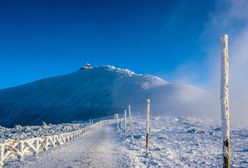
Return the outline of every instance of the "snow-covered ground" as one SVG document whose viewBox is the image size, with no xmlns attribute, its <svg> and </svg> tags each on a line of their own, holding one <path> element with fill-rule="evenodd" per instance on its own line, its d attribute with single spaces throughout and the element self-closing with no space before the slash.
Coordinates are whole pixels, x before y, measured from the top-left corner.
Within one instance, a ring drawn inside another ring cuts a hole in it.
<svg viewBox="0 0 248 168">
<path fill-rule="evenodd" d="M 6 141 L 4 140 L 14 139 L 19 140 L 26 139 L 30 138 L 43 136 L 60 134 L 62 133 L 69 132 L 73 131 L 78 130 L 89 124 L 90 123 L 85 123 L 81 122 L 83 123 L 77 123 L 59 124 L 55 125 L 49 124 L 48 125 L 44 123 L 43 125 L 39 126 L 22 126 L 18 125 L 13 128 L 9 128 L 1 127 L 0 125 L 0 143 Z"/>
<path fill-rule="evenodd" d="M 132 162 L 138 167 L 156 167 L 222 167 L 222 140 L 221 131 L 218 122 L 214 121 L 188 118 L 162 117 L 163 118 L 158 117 L 151 119 L 151 130 L 150 151 L 149 158 L 146 158 L 145 153 L 145 132 L 146 130 L 145 119 L 139 119 L 135 118 L 134 127 L 134 142 L 130 144 L 130 136 L 125 136 L 122 132 L 119 136 L 123 139 L 122 145 L 127 149 L 129 157 L 132 158 Z M 232 162 L 232 167 L 247 168 L 248 166 L 248 130 L 237 126 L 233 126 L 231 134 Z"/>
<path fill-rule="evenodd" d="M 103 125 L 82 135 L 80 138 L 53 149 L 41 153 L 36 157 L 30 157 L 25 159 L 24 162 L 12 161 L 14 162 L 7 162 L 5 166 L 7 168 L 20 168 L 18 167 L 27 168 L 113 168 L 119 168 L 134 167 L 130 165 L 130 158 L 126 155 L 127 153 L 125 147 L 121 145 L 120 139 L 114 129 L 113 125 Z"/>
<path fill-rule="evenodd" d="M 146 122 L 145 118 L 140 118 L 134 117 L 133 131 L 134 135 L 134 142 L 131 142 L 130 134 L 128 128 L 126 136 L 123 131 L 118 131 L 115 125 L 105 125 L 85 133 L 80 138 L 53 149 L 40 153 L 37 158 L 33 157 L 25 158 L 24 162 L 13 161 L 6 163 L 6 167 L 35 167 L 39 168 L 44 167 L 48 168 L 59 167 L 63 168 L 74 167 L 80 167 L 84 168 L 93 167 L 100 168 L 133 167 L 137 168 L 141 167 L 158 167 L 167 168 L 181 167 L 185 168 L 198 167 L 222 167 L 222 139 L 220 125 L 218 121 L 210 120 L 203 120 L 191 118 L 165 117 L 153 117 L 151 120 L 151 132 L 149 157 L 147 158 L 145 154 L 145 140 Z M 245 129 L 232 123 L 231 141 L 232 157 L 232 167 L 248 168 L 248 129 Z M 51 128 L 60 130 L 65 124 L 59 125 L 53 125 Z M 68 124 L 69 130 L 75 124 Z M 30 132 L 36 132 L 34 130 Z M 23 132 L 18 133 L 22 134 Z"/>
</svg>

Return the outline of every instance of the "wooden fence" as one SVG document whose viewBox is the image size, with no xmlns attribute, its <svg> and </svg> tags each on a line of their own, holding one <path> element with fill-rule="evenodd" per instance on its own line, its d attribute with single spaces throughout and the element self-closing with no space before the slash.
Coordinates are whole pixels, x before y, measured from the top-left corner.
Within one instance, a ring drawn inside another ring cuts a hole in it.
<svg viewBox="0 0 248 168">
<path fill-rule="evenodd" d="M 22 140 L 13 140 L 11 139 L 6 141 L 2 143 L 0 143 L 0 168 L 4 167 L 4 161 L 8 160 L 12 160 L 16 159 L 23 160 L 25 156 L 37 155 L 39 152 L 48 150 L 49 148 L 53 148 L 59 145 L 61 145 L 76 138 L 77 138 L 84 133 L 90 130 L 95 128 L 100 125 L 111 123 L 113 123 L 113 120 L 103 120 L 91 125 L 90 125 L 78 130 L 65 133 L 57 134 L 59 135 L 44 136 L 38 137 Z"/>
</svg>

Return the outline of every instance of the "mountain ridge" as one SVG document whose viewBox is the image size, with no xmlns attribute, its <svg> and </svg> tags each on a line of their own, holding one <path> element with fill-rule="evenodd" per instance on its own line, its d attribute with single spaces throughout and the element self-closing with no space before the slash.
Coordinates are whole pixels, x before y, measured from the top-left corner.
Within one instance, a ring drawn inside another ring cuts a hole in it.
<svg viewBox="0 0 248 168">
<path fill-rule="evenodd" d="M 197 98 L 205 92 L 202 89 L 193 87 L 189 85 L 180 85 L 172 84 L 156 76 L 145 74 L 137 74 L 127 69 L 123 69 L 108 65 L 86 69 L 81 69 L 71 73 L 54 77 L 50 77 L 42 79 L 22 85 L 10 88 L 0 90 L 0 115 L 4 117 L 0 117 L 0 125 L 12 127 L 17 124 L 25 125 L 36 124 L 41 124 L 43 121 L 49 123 L 55 123 L 70 122 L 78 120 L 87 120 L 91 118 L 96 118 L 110 116 L 117 112 L 121 114 L 128 104 L 131 104 L 135 112 L 144 111 L 146 105 L 145 103 L 147 98 L 151 98 L 157 113 L 164 111 L 173 111 L 174 107 L 168 104 L 174 104 L 169 101 L 178 101 L 187 102 L 187 100 L 175 98 L 181 94 L 182 90 L 194 90 Z M 164 99 L 167 105 L 162 101 L 159 99 Z"/>
</svg>

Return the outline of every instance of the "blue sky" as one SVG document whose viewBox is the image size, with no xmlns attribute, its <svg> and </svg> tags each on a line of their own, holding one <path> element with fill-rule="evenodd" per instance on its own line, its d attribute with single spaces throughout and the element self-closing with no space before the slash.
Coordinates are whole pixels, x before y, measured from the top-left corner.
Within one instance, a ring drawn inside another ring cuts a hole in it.
<svg viewBox="0 0 248 168">
<path fill-rule="evenodd" d="M 209 22 L 212 12 L 216 10 L 216 1 L 202 0 L 179 0 L 175 1 L 157 0 L 104 0 L 93 0 L 89 1 L 77 0 L 60 1 L 55 0 L 17 1 L 0 1 L 0 88 L 5 88 L 25 83 L 45 77 L 58 75 L 74 71 L 87 62 L 96 65 L 110 64 L 123 68 L 127 68 L 139 73 L 145 73 L 158 75 L 169 81 L 174 79 L 179 75 L 182 68 L 185 75 L 196 71 L 195 75 L 188 76 L 193 84 L 203 86 L 205 81 L 209 80 L 208 68 L 206 65 L 207 54 L 205 50 L 207 44 L 218 41 L 219 37 L 213 38 L 204 35 L 206 26 Z M 195 68 L 183 68 L 192 65 Z"/>
</svg>

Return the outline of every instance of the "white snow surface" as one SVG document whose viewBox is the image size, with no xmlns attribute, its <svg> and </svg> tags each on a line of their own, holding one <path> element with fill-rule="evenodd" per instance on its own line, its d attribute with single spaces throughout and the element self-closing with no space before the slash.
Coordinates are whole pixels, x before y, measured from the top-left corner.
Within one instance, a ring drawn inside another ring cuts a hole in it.
<svg viewBox="0 0 248 168">
<path fill-rule="evenodd" d="M 134 127 L 134 144 L 130 143 L 130 138 L 123 134 L 119 136 L 123 139 L 122 145 L 126 147 L 129 156 L 137 167 L 172 168 L 213 167 L 222 167 L 222 136 L 220 126 L 215 120 L 205 120 L 189 118 L 163 117 L 156 117 L 151 120 L 151 129 L 150 146 L 149 157 L 147 158 L 145 154 L 145 144 L 146 122 L 145 118 L 135 118 Z M 243 168 L 248 168 L 248 130 L 234 125 L 231 135 L 231 163 L 232 167 Z"/>
<path fill-rule="evenodd" d="M 101 68 L 106 68 L 108 70 L 120 73 L 125 74 L 130 76 L 134 75 L 138 75 L 136 74 L 132 71 L 128 69 L 123 69 L 110 65 L 103 65 L 105 66 L 100 66 L 100 68 L 103 67 Z"/>
<path fill-rule="evenodd" d="M 24 126 L 16 125 L 15 127 L 11 128 L 0 127 L 0 143 L 5 141 L 6 140 L 14 139 L 15 140 L 20 140 L 27 139 L 35 137 L 46 136 L 60 134 L 64 133 L 78 130 L 84 127 L 90 123 L 83 122 L 81 123 L 68 123 L 52 125 L 53 124 L 48 124 L 48 125 L 44 123 L 43 125 L 31 126 Z"/>
<path fill-rule="evenodd" d="M 26 158 L 24 162 L 8 162 L 6 167 L 14 168 L 15 167 L 22 167 L 29 168 L 33 167 L 40 168 L 46 167 L 47 168 L 60 167 L 62 168 L 75 167 L 89 168 L 87 167 L 104 168 L 130 167 L 139 168 L 144 168 L 148 167 L 153 168 L 178 168 L 207 167 L 222 167 L 222 136 L 220 127 L 220 123 L 215 120 L 211 120 L 179 117 L 152 117 L 151 122 L 151 131 L 149 157 L 145 157 L 145 144 L 146 122 L 145 118 L 134 117 L 133 129 L 134 137 L 134 142 L 131 142 L 130 134 L 128 128 L 126 136 L 123 130 L 117 131 L 116 125 L 106 125 L 85 133 L 78 139 L 59 147 L 39 154 L 37 158 L 33 157 Z M 248 129 L 243 128 L 233 123 L 231 134 L 231 163 L 233 168 L 244 168 L 248 167 Z"/>
<path fill-rule="evenodd" d="M 16 161 L 7 163 L 5 167 L 12 168 L 66 168 L 121 168 L 132 167 L 130 159 L 126 154 L 126 150 L 121 144 L 120 140 L 116 134 L 112 125 L 104 125 L 106 126 L 99 127 L 84 134 L 78 139 L 66 144 L 39 154 L 37 158 L 33 157 L 27 158 L 24 162 L 20 162 Z"/>
</svg>

